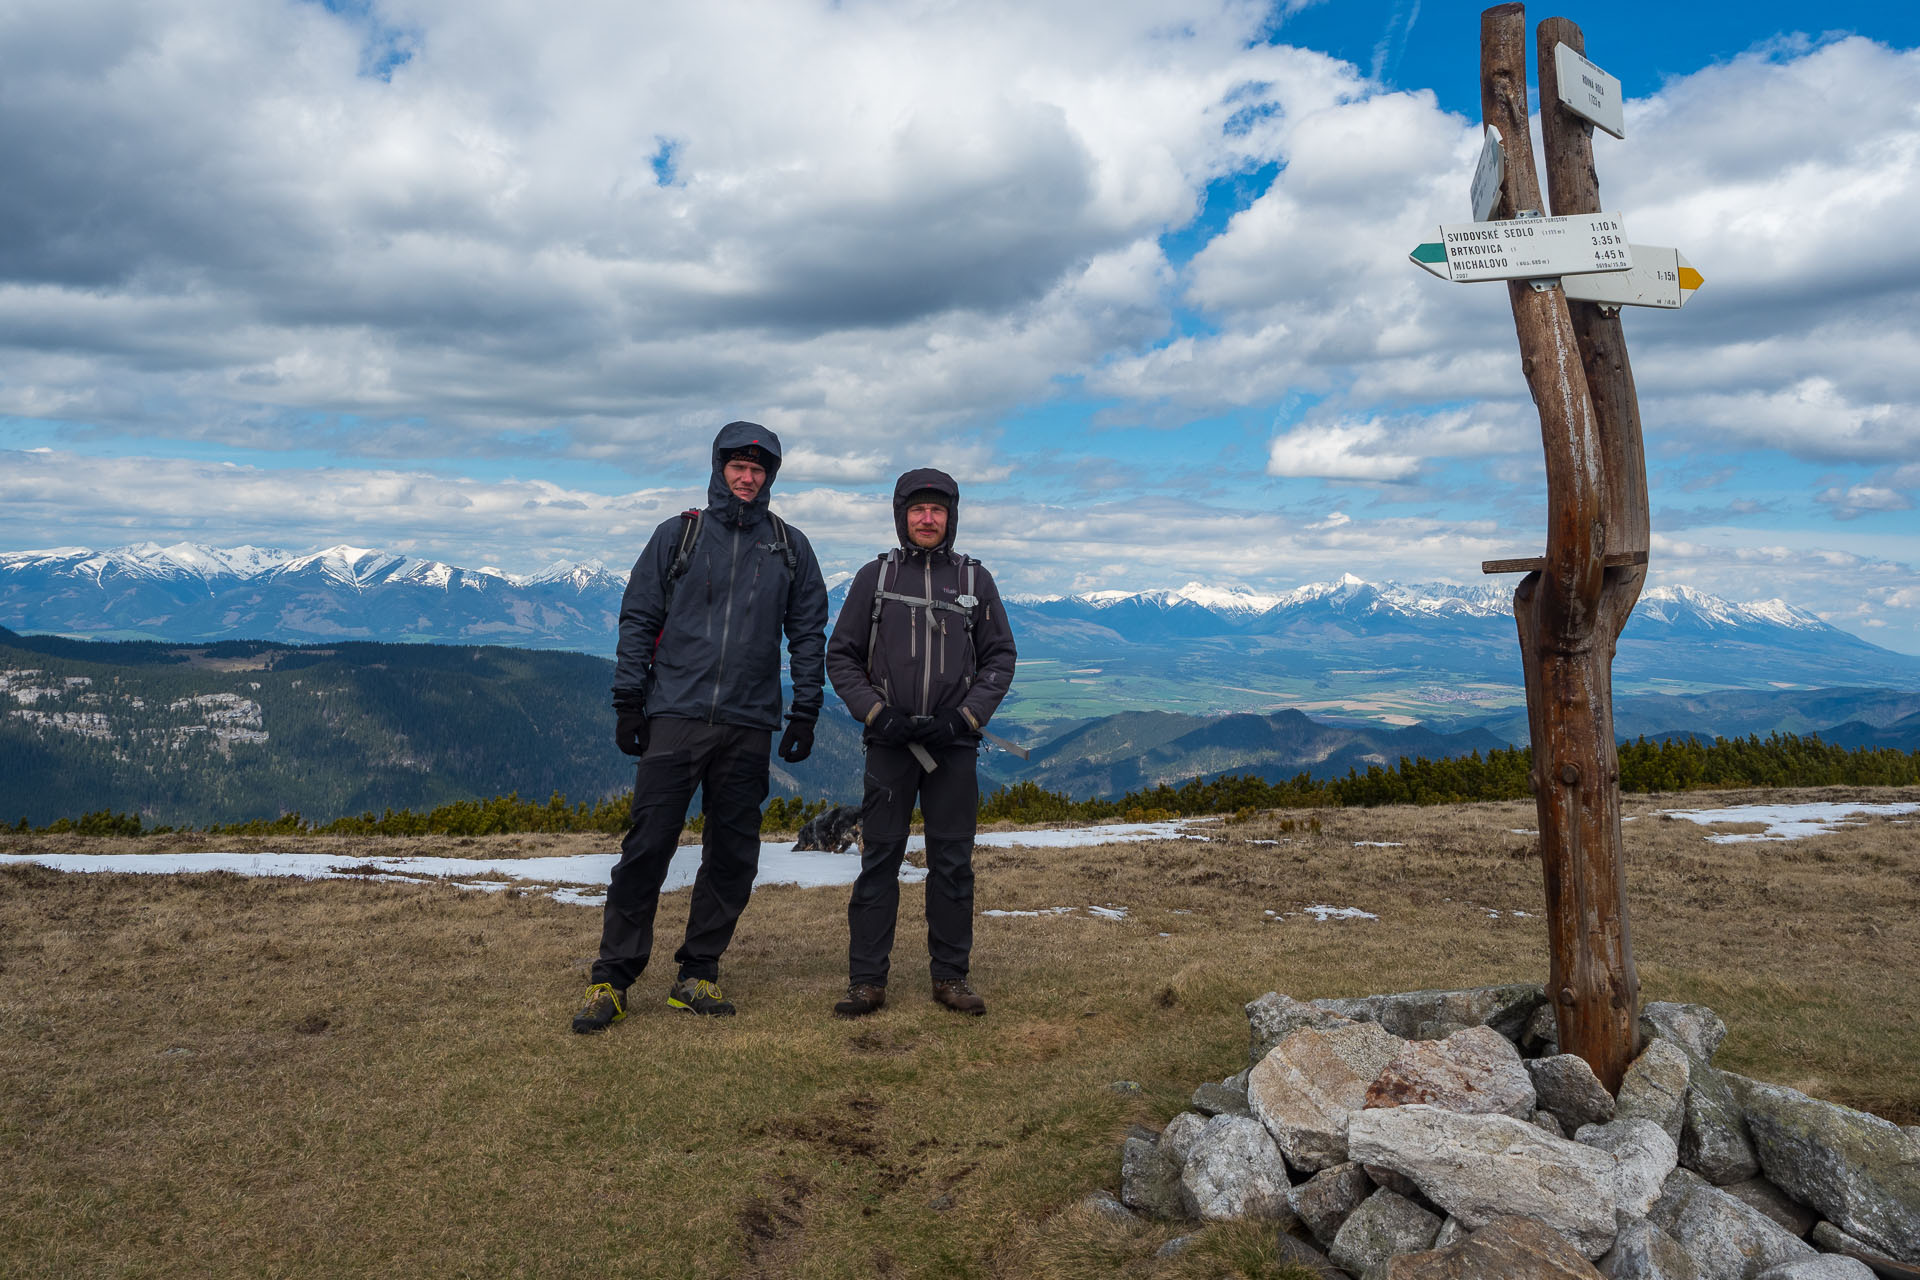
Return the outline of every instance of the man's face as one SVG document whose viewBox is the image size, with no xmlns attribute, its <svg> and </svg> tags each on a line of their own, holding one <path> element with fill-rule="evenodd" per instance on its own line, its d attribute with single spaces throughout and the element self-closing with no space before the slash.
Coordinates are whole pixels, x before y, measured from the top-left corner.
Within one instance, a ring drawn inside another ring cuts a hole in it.
<svg viewBox="0 0 1920 1280">
<path fill-rule="evenodd" d="M 736 458 L 726 461 L 723 470 L 723 477 L 731 493 L 742 502 L 753 502 L 766 482 L 766 470 L 762 465 L 749 459 Z"/>
<path fill-rule="evenodd" d="M 946 506 L 933 502 L 921 502 L 909 506 L 906 513 L 906 523 L 909 536 L 915 546 L 928 549 L 936 547 L 944 541 L 948 524 L 948 512 Z"/>
</svg>

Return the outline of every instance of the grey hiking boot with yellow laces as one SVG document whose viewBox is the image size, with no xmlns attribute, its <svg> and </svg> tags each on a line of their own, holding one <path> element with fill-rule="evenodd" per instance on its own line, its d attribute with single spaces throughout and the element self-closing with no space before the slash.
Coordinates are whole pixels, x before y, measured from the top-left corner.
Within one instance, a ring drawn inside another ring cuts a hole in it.
<svg viewBox="0 0 1920 1280">
<path fill-rule="evenodd" d="M 935 980 L 932 985 L 932 999 L 950 1009 L 975 1016 L 985 1015 L 986 1009 L 984 999 L 974 991 L 966 979 Z"/>
<path fill-rule="evenodd" d="M 736 1011 L 735 1006 L 725 998 L 719 985 L 707 979 L 682 978 L 669 989 L 667 1003 L 673 1008 L 709 1016 L 733 1016 Z"/>
<path fill-rule="evenodd" d="M 574 1032 L 583 1034 L 600 1031 L 626 1016 L 624 991 L 618 990 L 608 983 L 596 983 L 587 988 L 582 1008 L 573 1016 L 572 1027 Z"/>
</svg>

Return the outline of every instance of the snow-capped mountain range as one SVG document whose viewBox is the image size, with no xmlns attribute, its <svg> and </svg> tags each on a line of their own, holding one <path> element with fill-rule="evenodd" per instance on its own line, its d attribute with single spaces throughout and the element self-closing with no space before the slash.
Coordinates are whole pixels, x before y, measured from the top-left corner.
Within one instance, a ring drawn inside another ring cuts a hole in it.
<svg viewBox="0 0 1920 1280">
<path fill-rule="evenodd" d="M 489 579 L 517 587 L 561 582 L 582 591 L 609 581 L 625 584 L 596 559 L 579 565 L 562 559 L 533 575 L 513 575 L 487 565 L 469 570 L 431 560 L 340 544 L 307 555 L 250 546 L 219 548 L 184 542 L 165 547 L 151 541 L 103 551 L 73 547 L 0 554 L 0 573 L 40 571 L 104 583 L 110 579 L 176 581 L 197 579 L 212 586 L 223 580 L 311 576 L 361 590 L 405 583 L 442 589 L 459 586 L 482 590 Z"/>
<path fill-rule="evenodd" d="M 307 643 L 355 640 L 487 643 L 611 654 L 626 575 L 595 561 L 557 563 L 523 576 L 343 544 L 308 553 L 146 542 L 107 550 L 73 547 L 0 554 L 0 627 L 89 638 L 206 642 L 245 638 Z M 1507 579 L 1469 585 L 1372 583 L 1350 574 L 1275 594 L 1193 583 L 1175 590 L 1101 591 L 1071 596 L 1008 596 L 1023 662 L 1080 664 L 1105 653 L 1109 681 L 1121 667 L 1223 689 L 1309 674 L 1341 687 L 1355 668 L 1391 669 L 1425 681 L 1467 677 L 1518 683 L 1518 665 Z M 1738 604 L 1679 585 L 1646 591 L 1621 643 L 1619 677 L 1736 686 L 1760 682 L 1920 686 L 1920 660 L 1872 646 L 1781 600 Z M 845 592 L 845 575 L 835 575 L 829 597 L 836 609 Z"/>
</svg>

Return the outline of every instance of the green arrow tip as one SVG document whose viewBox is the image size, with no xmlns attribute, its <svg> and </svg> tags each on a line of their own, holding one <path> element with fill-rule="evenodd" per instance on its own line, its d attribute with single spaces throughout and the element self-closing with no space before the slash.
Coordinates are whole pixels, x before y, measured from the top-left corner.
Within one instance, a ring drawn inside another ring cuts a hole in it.
<svg viewBox="0 0 1920 1280">
<path fill-rule="evenodd" d="M 1412 260 L 1419 263 L 1429 263 L 1434 264 L 1446 262 L 1444 247 L 1440 242 L 1430 242 L 1417 245 L 1410 255 Z"/>
</svg>

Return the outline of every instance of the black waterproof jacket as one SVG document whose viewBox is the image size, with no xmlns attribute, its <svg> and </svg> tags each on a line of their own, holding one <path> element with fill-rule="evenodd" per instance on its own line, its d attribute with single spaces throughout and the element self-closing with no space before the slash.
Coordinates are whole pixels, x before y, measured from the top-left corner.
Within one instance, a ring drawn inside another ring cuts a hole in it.
<svg viewBox="0 0 1920 1280">
<path fill-rule="evenodd" d="M 683 516 L 659 524 L 633 568 L 621 605 L 613 694 L 616 709 L 644 709 L 648 715 L 777 730 L 782 716 L 780 639 L 786 635 L 793 688 L 792 719 L 816 720 L 823 702 L 823 656 L 828 597 L 814 551 L 800 530 L 785 524 L 796 565 L 790 572 L 780 534 L 766 507 L 782 452 L 776 435 L 755 423 L 733 422 L 715 438 L 709 495 L 686 572 L 670 585 L 668 579 L 682 537 Z M 741 503 L 724 484 L 723 467 L 730 452 L 754 444 L 769 456 L 766 482 L 752 503 Z"/>
<path fill-rule="evenodd" d="M 897 482 L 893 502 L 900 547 L 863 566 L 853 578 L 827 650 L 827 668 L 835 689 L 857 721 L 868 723 L 879 705 L 888 704 L 911 716 L 929 715 L 957 706 L 975 729 L 984 727 L 1010 688 L 1017 660 L 1014 640 L 995 582 L 983 565 L 951 551 L 959 519 L 959 488 L 950 476 L 933 468 L 907 472 Z M 948 502 L 949 518 L 946 541 L 931 550 L 914 547 L 906 529 L 907 497 L 923 489 L 941 493 Z M 954 608 L 928 607 L 889 596 L 938 601 Z M 877 620 L 873 602 L 882 591 Z"/>
</svg>

